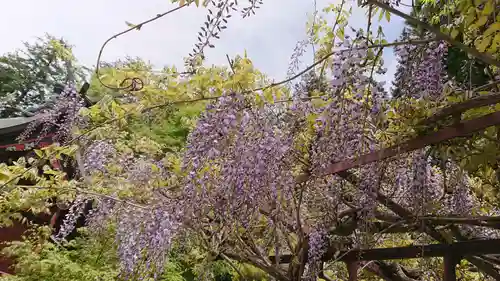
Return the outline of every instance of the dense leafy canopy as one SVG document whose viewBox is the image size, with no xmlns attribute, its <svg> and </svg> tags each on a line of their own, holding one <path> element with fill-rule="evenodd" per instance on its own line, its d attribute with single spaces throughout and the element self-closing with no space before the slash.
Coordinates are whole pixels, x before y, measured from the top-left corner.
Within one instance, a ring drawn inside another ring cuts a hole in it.
<svg viewBox="0 0 500 281">
<path fill-rule="evenodd" d="M 87 201 L 92 199 L 94 207 L 87 220 L 89 251 L 103 232 L 114 238 L 113 254 L 106 256 L 110 263 L 92 265 L 88 273 L 101 270 L 124 280 L 161 280 L 174 264 L 193 254 L 203 257 L 187 267 L 213 278 L 220 265 L 236 279 L 251 276 L 256 279 L 299 280 L 303 278 L 345 280 L 346 269 L 337 259 L 323 260 L 324 253 L 363 248 L 386 247 L 500 237 L 498 222 L 499 160 L 497 109 L 498 34 L 497 9 L 490 1 L 421 1 L 410 16 L 398 11 L 399 1 L 384 2 L 369 0 L 356 3 L 343 2 L 324 8 L 312 25 L 308 42 L 299 43 L 295 51 L 300 54 L 308 43 L 316 46 L 314 67 L 299 71 L 292 60 L 288 80 L 274 84 L 256 69 L 247 55 L 234 58 L 228 67 L 203 67 L 204 52 L 227 26 L 231 13 L 241 12 L 243 18 L 252 15 L 261 1 L 249 1 L 249 6 L 231 1 L 193 2 L 208 8 L 208 17 L 199 34 L 198 42 L 186 61 L 188 73 L 180 73 L 172 66 L 157 72 L 138 58 L 101 66 L 91 83 L 90 96 L 97 103 L 86 109 L 70 82 L 54 107 L 39 118 L 45 127 L 57 124 L 60 143 L 36 152 L 39 159 L 22 159 L 11 166 L 1 165 L 2 196 L 1 201 L 2 221 L 17 217 L 19 210 L 27 207 L 42 212 L 49 208 L 50 198 L 73 203 L 64 225 L 54 238 L 60 244 L 73 228 Z M 442 273 L 437 258 L 393 262 L 360 262 L 359 275 L 367 281 L 385 277 L 394 280 L 439 280 Z M 499 279 L 498 258 L 481 256 L 465 258 L 456 269 L 465 280 Z M 371 30 L 371 21 L 389 21 L 391 14 L 402 16 L 411 24 L 399 42 L 387 42 L 381 29 L 374 34 Z M 392 96 L 384 90 L 384 81 L 378 81 L 375 76 L 386 72 L 381 55 L 388 47 L 395 47 L 400 63 Z M 74 159 L 79 175 L 70 179 L 63 172 L 39 165 L 42 159 L 65 156 Z M 368 8 L 368 30 L 350 30 L 348 20 L 352 4 Z M 17 253 L 30 252 L 34 245 L 27 241 L 17 248 Z M 28 178 L 34 182 L 34 188 L 18 185 L 20 178 Z M 276 256 L 291 256 L 290 264 L 278 264 Z M 144 87 L 123 87 L 124 83 L 133 83 L 138 77 Z M 41 243 L 42 250 L 53 255 L 53 244 Z M 492 126 L 483 127 L 469 121 L 480 118 Z M 20 259 L 21 278 L 23 274 L 30 263 Z M 189 2 L 180 1 L 180 7 L 192 7 Z M 83 254 L 80 260 L 70 260 L 88 265 Z M 132 26 L 130 30 L 138 29 L 145 23 Z M 70 275 L 84 269 L 77 267 Z"/>
<path fill-rule="evenodd" d="M 71 51 L 71 47 L 64 41 L 49 35 L 47 35 L 33 43 L 25 43 L 25 49 L 2 55 L 0 58 L 0 95 L 1 99 L 0 108 L 1 117 L 5 117 L 22 116 L 26 111 L 30 112 L 34 110 L 47 102 L 53 101 L 55 94 L 61 91 L 64 86 L 68 81 L 68 73 L 70 72 L 80 81 L 84 76 L 84 69 L 73 64 L 75 60 Z"/>
</svg>

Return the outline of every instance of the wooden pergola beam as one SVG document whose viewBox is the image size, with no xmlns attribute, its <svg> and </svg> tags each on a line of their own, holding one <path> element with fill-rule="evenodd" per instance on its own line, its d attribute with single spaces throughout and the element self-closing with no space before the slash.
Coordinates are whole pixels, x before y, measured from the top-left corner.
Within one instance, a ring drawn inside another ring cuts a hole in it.
<svg viewBox="0 0 500 281">
<path fill-rule="evenodd" d="M 330 165 L 323 171 L 323 175 L 335 174 L 363 165 L 393 157 L 400 154 L 409 152 L 426 147 L 427 146 L 440 143 L 455 138 L 468 136 L 476 132 L 486 129 L 486 128 L 500 124 L 500 112 L 495 112 L 481 117 L 459 123 L 455 125 L 447 127 L 431 134 L 414 138 L 404 143 L 359 156 L 359 157 L 334 163 Z"/>
<path fill-rule="evenodd" d="M 397 215 L 404 219 L 409 220 L 413 217 L 412 213 L 386 196 L 379 192 L 377 194 L 377 201 L 382 205 L 386 207 Z M 489 262 L 482 259 L 482 256 L 469 256 L 465 258 L 480 270 L 486 274 L 496 279 L 496 280 L 500 280 L 500 271 Z M 432 224 L 430 224 L 426 221 L 422 221 L 423 231 L 434 239 L 441 243 L 449 243 L 448 239 L 443 236 L 440 232 L 436 230 Z M 354 175 L 348 171 L 342 171 L 337 174 L 351 183 L 355 185 L 359 183 L 359 179 Z M 454 237 L 461 240 L 455 233 Z"/>
<path fill-rule="evenodd" d="M 456 281 L 456 265 L 460 262 L 460 258 L 459 256 L 451 255 L 446 255 L 444 256 L 443 265 L 443 273 L 444 271 L 443 281 Z"/>
<path fill-rule="evenodd" d="M 460 103 L 454 104 L 444 108 L 437 112 L 433 115 L 419 123 L 419 125 L 429 125 L 438 121 L 448 116 L 456 114 L 460 114 L 468 110 L 480 107 L 487 106 L 495 104 L 500 103 L 500 94 L 494 93 L 495 94 L 490 94 L 473 98 Z"/>
<path fill-rule="evenodd" d="M 457 257 L 481 255 L 494 254 L 500 254 L 500 239 L 491 239 L 489 240 L 474 240 L 461 242 L 457 242 L 449 244 L 433 244 L 418 246 L 412 246 L 388 248 L 383 248 L 367 249 L 343 251 L 338 252 L 335 248 L 330 248 L 323 257 L 323 262 L 334 260 L 337 256 L 339 260 L 348 262 L 355 261 L 388 260 L 433 257 L 439 257 L 452 256 Z M 292 255 L 280 255 L 280 263 L 290 263 Z M 270 260 L 275 263 L 275 257 L 271 255 Z"/>
</svg>

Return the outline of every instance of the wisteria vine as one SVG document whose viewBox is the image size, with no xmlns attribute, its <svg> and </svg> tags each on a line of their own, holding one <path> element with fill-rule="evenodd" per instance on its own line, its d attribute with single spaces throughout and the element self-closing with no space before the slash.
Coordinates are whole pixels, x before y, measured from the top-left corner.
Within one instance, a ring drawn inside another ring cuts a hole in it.
<svg viewBox="0 0 500 281">
<path fill-rule="evenodd" d="M 468 215 L 480 203 L 471 191 L 472 179 L 455 163 L 436 167 L 426 148 L 352 169 L 347 173 L 326 176 L 322 173 L 330 164 L 379 150 L 385 144 L 378 135 L 384 128 L 379 121 L 390 101 L 382 83 L 375 80 L 374 73 L 384 73 L 385 69 L 378 56 L 384 46 L 370 46 L 363 36 L 345 36 L 344 41 L 334 46 L 343 50 L 329 55 L 331 76 L 312 79 L 317 85 L 296 85 L 289 101 L 276 103 L 278 97 L 268 90 L 283 83 L 276 83 L 253 92 L 242 89 L 224 90 L 222 95 L 212 99 L 190 133 L 185 149 L 176 155 L 181 168 L 175 169 L 166 164 L 168 160 L 139 150 L 126 134 L 109 133 L 110 137 L 97 134 L 80 142 L 82 175 L 91 179 L 85 188 L 99 190 L 104 196 L 88 192 L 94 196 L 76 198 L 56 239 L 61 242 L 72 230 L 87 200 L 96 200 L 95 207 L 87 218 L 88 225 L 95 230 L 106 224 L 114 224 L 122 278 L 129 280 L 151 278 L 158 281 L 173 241 L 185 235 L 195 235 L 212 255 L 219 256 L 226 251 L 235 258 L 241 252 L 241 261 L 252 263 L 277 278 L 317 278 L 322 267 L 323 257 L 330 247 L 346 240 L 352 242 L 346 248 L 377 246 L 372 236 L 383 231 L 374 229 L 373 221 L 395 215 L 388 212 L 381 201 L 382 196 L 408 211 L 416 218 L 434 215 Z M 446 76 L 443 63 L 447 50 L 447 42 L 435 41 L 421 48 L 408 44 L 400 44 L 396 50 L 402 62 L 398 79 L 399 87 L 408 97 L 433 100 L 442 98 Z M 20 138 L 25 138 L 43 124 L 42 134 L 48 132 L 50 126 L 57 126 L 57 139 L 63 144 L 71 138 L 71 129 L 89 124 L 79 113 L 84 103 L 72 85 L 63 90 L 56 107 L 41 114 Z M 223 11 L 209 17 L 193 53 L 202 55 L 212 36 L 217 38 L 236 2 L 215 0 L 212 5 Z M 280 251 L 294 254 L 306 264 L 290 265 L 291 271 L 271 266 L 267 256 L 270 248 L 278 255 Z M 458 229 L 471 237 L 499 236 L 499 230 L 467 226 Z M 247 17 L 260 1 L 251 1 L 251 7 L 243 9 L 242 14 Z M 423 63 L 413 63 L 411 56 L 416 54 L 423 57 Z M 286 241 L 291 233 L 297 241 Z M 262 101 L 270 94 L 272 101 Z M 130 103 L 141 102 L 133 98 Z"/>
</svg>

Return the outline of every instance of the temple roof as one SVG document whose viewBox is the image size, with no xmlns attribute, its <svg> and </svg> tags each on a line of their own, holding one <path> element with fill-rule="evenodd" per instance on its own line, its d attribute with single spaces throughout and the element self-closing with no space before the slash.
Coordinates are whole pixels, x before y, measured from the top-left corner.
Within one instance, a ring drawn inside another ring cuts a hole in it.
<svg viewBox="0 0 500 281">
<path fill-rule="evenodd" d="M 32 116 L 34 117 L 20 117 L 8 118 L 0 119 L 0 134 L 24 129 L 27 125 L 29 123 L 37 118 L 38 117 Z"/>
<path fill-rule="evenodd" d="M 12 118 L 8 118 L 0 119 L 0 129 L 17 126 L 19 125 L 28 123 L 36 119 L 36 117 L 14 117 Z"/>
<path fill-rule="evenodd" d="M 28 112 L 22 110 L 23 113 L 30 113 L 25 115 L 27 116 L 20 117 L 4 118 L 0 118 L 0 135 L 16 132 L 19 132 L 25 129 L 28 124 L 39 117 L 35 115 L 40 108 L 43 108 L 43 105 L 33 110 L 27 110 Z M 86 93 L 90 87 L 89 83 L 85 82 L 78 93 L 83 98 L 85 102 L 85 106 L 87 107 L 93 104 L 86 96 Z"/>
</svg>

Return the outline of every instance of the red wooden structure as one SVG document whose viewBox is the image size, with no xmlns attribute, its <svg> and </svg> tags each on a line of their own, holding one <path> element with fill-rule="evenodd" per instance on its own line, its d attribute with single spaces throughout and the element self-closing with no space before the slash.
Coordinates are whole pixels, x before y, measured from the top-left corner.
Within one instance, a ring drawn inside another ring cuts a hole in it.
<svg viewBox="0 0 500 281">
<path fill-rule="evenodd" d="M 19 117 L 15 118 L 0 119 L 0 162 L 7 163 L 17 160 L 20 157 L 29 155 L 33 149 L 38 149 L 49 145 L 53 142 L 52 138 L 52 134 L 45 135 L 42 139 L 31 139 L 21 142 L 16 141 L 16 138 L 20 135 L 30 122 L 31 122 L 36 118 L 30 117 Z M 29 230 L 29 226 L 20 222 L 14 222 L 14 226 L 8 227 L 0 228 L 0 242 L 19 240 L 26 230 Z M 12 273 L 10 267 L 13 263 L 10 259 L 0 256 L 0 273 Z M 55 210 L 53 214 L 38 215 L 30 218 L 32 220 L 36 220 L 37 223 L 43 223 L 50 224 L 52 218 L 56 212 Z M 54 168 L 58 168 L 58 163 L 53 161 L 51 164 Z M 0 250 L 4 248 L 6 244 L 2 243 L 0 245 Z"/>
<path fill-rule="evenodd" d="M 32 134 L 34 138 L 20 142 L 16 140 L 21 133 L 27 128 L 28 124 L 35 120 L 36 116 L 30 117 L 20 117 L 0 119 L 0 163 L 10 163 L 21 157 L 33 154 L 33 149 L 40 149 L 53 143 L 53 132 L 46 133 L 41 138 L 39 135 L 40 131 L 36 131 Z M 0 228 L 0 252 L 5 246 L 5 242 L 19 240 L 29 228 L 29 224 L 24 224 L 20 222 L 15 222 L 13 226 L 9 227 Z M 46 224 L 54 227 L 61 222 L 61 217 L 64 215 L 58 207 L 54 206 L 51 210 L 51 214 L 42 214 L 35 216 L 27 211 L 25 214 L 29 220 L 38 224 Z M 11 267 L 12 261 L 8 258 L 0 256 L 0 274 L 13 274 Z M 84 99 L 86 107 L 93 104 L 84 96 L 89 87 L 88 83 L 84 83 L 79 92 L 80 96 Z M 56 169 L 63 169 L 59 161 L 55 159 L 49 162 L 51 166 Z M 25 183 L 28 185 L 31 183 Z"/>
</svg>

